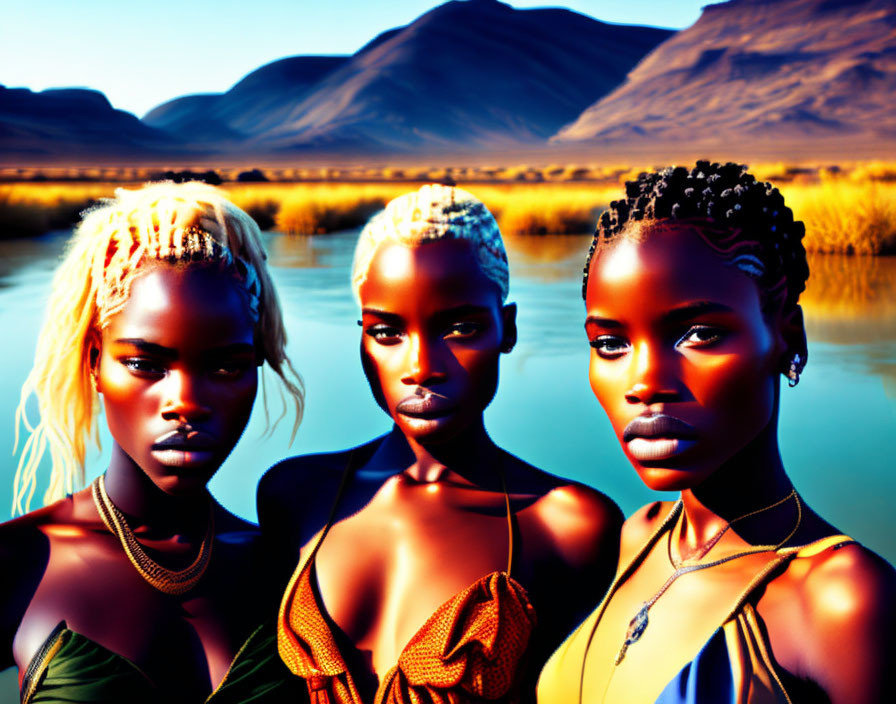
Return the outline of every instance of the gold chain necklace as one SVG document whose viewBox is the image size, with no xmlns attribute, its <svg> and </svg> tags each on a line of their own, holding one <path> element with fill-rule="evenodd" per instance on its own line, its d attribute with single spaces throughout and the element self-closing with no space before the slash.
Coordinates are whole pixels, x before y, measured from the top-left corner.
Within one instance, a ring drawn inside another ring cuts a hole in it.
<svg viewBox="0 0 896 704">
<path fill-rule="evenodd" d="M 180 595 L 192 589 L 202 577 L 209 563 L 211 554 L 214 535 L 214 512 L 213 503 L 209 501 L 209 518 L 206 533 L 200 546 L 199 553 L 192 564 L 180 571 L 171 570 L 163 567 L 149 557 L 141 546 L 122 513 L 112 502 L 105 489 L 104 475 L 100 475 L 92 484 L 93 499 L 102 520 L 110 532 L 118 538 L 129 560 L 141 576 L 153 587 L 167 594 Z"/>
<path fill-rule="evenodd" d="M 758 553 L 778 550 L 794 536 L 799 528 L 802 518 L 802 506 L 797 494 L 794 489 L 788 496 L 772 505 L 737 518 L 731 521 L 707 542 L 708 547 L 704 546 L 698 551 L 700 555 L 696 559 L 702 558 L 718 541 L 733 523 L 783 504 L 791 498 L 795 499 L 797 510 L 797 520 L 794 527 L 786 537 L 776 545 L 755 546 L 750 549 L 730 555 L 705 563 L 680 562 L 674 572 L 651 598 L 645 602 L 631 620 L 625 639 L 615 659 L 615 665 L 618 666 L 623 660 L 629 647 L 641 638 L 648 625 L 648 611 L 679 577 L 685 574 L 711 568 L 739 558 Z"/>
</svg>

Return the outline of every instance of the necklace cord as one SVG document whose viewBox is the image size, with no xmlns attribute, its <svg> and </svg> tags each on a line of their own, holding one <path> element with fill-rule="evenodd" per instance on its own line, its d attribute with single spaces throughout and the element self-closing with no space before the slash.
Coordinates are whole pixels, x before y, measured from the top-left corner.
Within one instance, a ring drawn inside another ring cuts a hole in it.
<svg viewBox="0 0 896 704">
<path fill-rule="evenodd" d="M 795 489 L 784 499 L 762 509 L 757 510 L 728 522 L 708 543 L 711 543 L 710 548 L 717 543 L 721 536 L 736 521 L 762 512 L 780 505 L 791 498 L 795 499 L 797 510 L 797 519 L 793 528 L 784 539 L 775 545 L 761 545 L 704 563 L 681 564 L 650 599 L 644 603 L 631 620 L 625 639 L 615 659 L 615 665 L 618 666 L 623 660 L 629 647 L 639 640 L 649 624 L 648 611 L 679 577 L 692 572 L 700 571 L 724 564 L 739 558 L 759 553 L 779 550 L 795 535 L 801 525 L 802 515 L 801 503 Z M 702 547 L 698 552 L 704 557 L 710 549 Z M 670 532 L 674 531 L 674 526 Z"/>
<path fill-rule="evenodd" d="M 704 544 L 695 550 L 686 558 L 674 558 L 672 554 L 672 538 L 678 527 L 678 523 L 670 529 L 667 545 L 667 552 L 670 563 L 676 569 L 686 563 L 702 559 L 719 541 L 730 528 L 738 522 L 773 509 L 787 502 L 792 498 L 796 499 L 798 518 L 797 524 L 792 532 L 782 541 L 774 546 L 755 546 L 754 550 L 765 551 L 759 548 L 773 549 L 777 550 L 793 537 L 801 521 L 801 507 L 795 488 L 788 495 L 772 504 L 737 517 L 728 522 Z M 682 512 L 682 523 L 684 516 L 684 512 Z"/>
</svg>

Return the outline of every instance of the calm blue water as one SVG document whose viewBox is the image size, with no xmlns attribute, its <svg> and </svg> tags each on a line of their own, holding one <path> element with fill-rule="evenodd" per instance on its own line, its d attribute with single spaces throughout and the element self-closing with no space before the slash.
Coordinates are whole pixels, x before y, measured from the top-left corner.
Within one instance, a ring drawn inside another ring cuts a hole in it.
<svg viewBox="0 0 896 704">
<path fill-rule="evenodd" d="M 893 458 L 896 413 L 896 260 L 878 259 L 870 269 L 866 259 L 826 260 L 822 271 L 837 270 L 839 276 L 868 288 L 867 303 L 844 312 L 837 307 L 836 295 L 854 296 L 854 287 L 817 278 L 811 285 L 836 291 L 823 297 L 824 305 L 806 305 L 811 360 L 797 389 L 783 389 L 780 435 L 786 467 L 808 503 L 844 531 L 896 563 L 896 522 L 891 505 L 896 487 Z M 503 362 L 499 393 L 486 415 L 488 429 L 498 443 L 539 467 L 594 485 L 612 496 L 627 514 L 656 496 L 643 487 L 623 456 L 587 383 L 588 348 L 583 334 L 580 272 L 589 238 L 556 236 L 539 238 L 515 238 L 508 241 L 512 278 L 511 299 L 519 304 L 519 344 Z M 267 467 L 285 455 L 336 449 L 362 442 L 389 429 L 388 419 L 372 400 L 358 360 L 357 312 L 347 282 L 355 233 L 311 237 L 267 235 L 275 279 L 285 309 L 290 355 L 307 382 L 307 415 L 292 446 L 288 446 L 290 423 L 283 421 L 270 438 L 262 438 L 265 417 L 259 402 L 241 443 L 212 482 L 212 490 L 230 510 L 254 520 L 254 495 L 257 481 Z M 9 517 L 13 469 L 12 422 L 20 385 L 29 367 L 50 278 L 67 232 L 32 240 L 0 242 L 0 327 L 6 338 L 0 382 L 0 452 L 8 458 L 0 482 L 0 518 Z M 104 454 L 95 452 L 88 460 L 88 480 L 104 468 Z M 272 414 L 280 413 L 276 391 L 270 395 Z"/>
</svg>

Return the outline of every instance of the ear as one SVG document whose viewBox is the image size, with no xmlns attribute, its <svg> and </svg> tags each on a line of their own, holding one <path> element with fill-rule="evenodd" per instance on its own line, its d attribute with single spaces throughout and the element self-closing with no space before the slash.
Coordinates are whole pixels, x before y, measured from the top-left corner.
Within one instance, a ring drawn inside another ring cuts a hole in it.
<svg viewBox="0 0 896 704">
<path fill-rule="evenodd" d="M 779 328 L 783 344 L 783 352 L 780 367 L 781 372 L 786 374 L 795 355 L 800 355 L 800 372 L 808 360 L 808 353 L 806 333 L 802 309 L 798 304 L 781 313 Z"/>
<path fill-rule="evenodd" d="M 516 344 L 518 335 L 516 323 L 517 306 L 514 302 L 503 306 L 501 313 L 503 325 L 503 335 L 501 345 L 501 353 L 509 353 Z"/>
<path fill-rule="evenodd" d="M 100 360 L 102 352 L 102 337 L 98 330 L 93 329 L 88 333 L 87 342 L 87 362 L 90 373 L 92 377 L 95 389 L 99 393 L 101 393 L 99 381 L 99 374 Z"/>
</svg>

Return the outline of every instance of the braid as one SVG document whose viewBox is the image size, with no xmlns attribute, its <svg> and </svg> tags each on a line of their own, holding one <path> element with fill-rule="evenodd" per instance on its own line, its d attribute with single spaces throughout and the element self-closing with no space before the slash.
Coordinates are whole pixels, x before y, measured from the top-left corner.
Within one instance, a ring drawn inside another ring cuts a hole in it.
<svg viewBox="0 0 896 704">
<path fill-rule="evenodd" d="M 37 473 L 43 455 L 50 453 L 50 483 L 44 499 L 48 503 L 76 490 L 83 481 L 87 440 L 100 438 L 96 432 L 99 398 L 90 377 L 89 351 L 91 335 L 102 331 L 112 316 L 121 311 L 127 302 L 132 282 L 156 261 L 176 266 L 217 266 L 236 281 L 254 321 L 263 358 L 280 379 L 285 390 L 281 395 L 285 416 L 287 394 L 295 407 L 294 433 L 301 417 L 304 395 L 302 383 L 286 354 L 286 336 L 281 308 L 266 265 L 262 237 L 253 219 L 228 201 L 223 193 L 202 182 L 177 183 L 161 182 L 135 190 L 117 189 L 115 197 L 86 212 L 53 279 L 46 318 L 38 339 L 34 365 L 23 385 L 16 413 L 16 445 L 20 429 L 27 435 L 13 482 L 14 513 L 27 511 L 37 486 Z M 25 405 L 31 394 L 36 397 L 40 416 L 35 424 L 29 420 Z"/>
<path fill-rule="evenodd" d="M 730 162 L 725 164 L 698 161 L 693 169 L 674 167 L 639 175 L 637 179 L 626 183 L 626 199 L 611 202 L 609 209 L 601 214 L 585 265 L 582 293 L 586 292 L 590 265 L 595 253 L 607 246 L 635 222 L 651 223 L 667 220 L 679 220 L 692 224 L 707 244 L 731 264 L 757 280 L 765 304 L 780 302 L 786 306 L 795 305 L 809 275 L 806 253 L 801 241 L 806 232 L 803 223 L 794 219 L 779 190 L 769 183 L 759 181 L 742 165 Z"/>
</svg>

